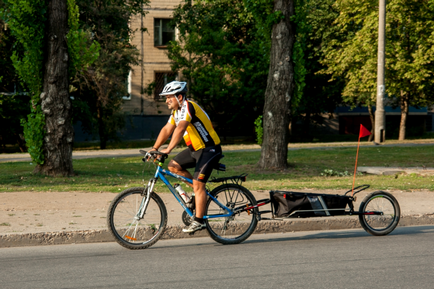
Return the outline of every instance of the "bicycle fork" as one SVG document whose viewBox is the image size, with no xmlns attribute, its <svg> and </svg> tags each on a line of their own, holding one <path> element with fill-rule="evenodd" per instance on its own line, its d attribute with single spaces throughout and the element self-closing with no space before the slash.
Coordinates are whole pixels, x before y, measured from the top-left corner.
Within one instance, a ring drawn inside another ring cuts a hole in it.
<svg viewBox="0 0 434 289">
<path fill-rule="evenodd" d="M 143 219 L 144 216 L 151 197 L 151 194 L 153 190 L 155 184 L 157 180 L 154 178 L 150 180 L 149 180 L 148 184 L 145 188 L 145 192 L 146 196 L 145 195 L 141 202 L 140 207 L 134 219 L 137 221 L 141 219 Z"/>
</svg>

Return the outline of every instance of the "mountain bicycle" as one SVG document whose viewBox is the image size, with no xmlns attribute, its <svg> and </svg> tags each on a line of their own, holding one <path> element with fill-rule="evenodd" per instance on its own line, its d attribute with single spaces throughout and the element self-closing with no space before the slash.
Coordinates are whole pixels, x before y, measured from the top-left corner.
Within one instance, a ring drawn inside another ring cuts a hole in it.
<svg viewBox="0 0 434 289">
<path fill-rule="evenodd" d="M 130 188 L 118 194 L 111 203 L 108 212 L 107 222 L 109 230 L 119 244 L 129 249 L 145 249 L 156 243 L 163 235 L 167 225 L 168 216 L 165 204 L 154 190 L 156 182 L 161 180 L 183 208 L 182 221 L 188 226 L 194 216 L 194 199 L 193 207 L 185 202 L 178 192 L 165 177 L 168 176 L 187 183 L 192 184 L 191 179 L 173 173 L 163 168 L 164 162 L 169 155 L 155 151 L 146 152 L 140 149 L 141 153 L 145 155 L 142 160 L 145 162 L 152 161 L 156 167 L 154 177 L 150 179 L 147 185 L 143 187 Z M 249 190 L 242 186 L 242 182 L 247 180 L 245 175 L 220 178 L 212 178 L 208 183 L 220 183 L 222 184 L 209 192 L 208 187 L 206 193 L 208 197 L 204 219 L 208 233 L 213 240 L 222 244 L 238 244 L 247 239 L 254 231 L 260 218 L 255 198 Z M 219 162 L 213 169 L 224 171 L 226 167 Z"/>
</svg>

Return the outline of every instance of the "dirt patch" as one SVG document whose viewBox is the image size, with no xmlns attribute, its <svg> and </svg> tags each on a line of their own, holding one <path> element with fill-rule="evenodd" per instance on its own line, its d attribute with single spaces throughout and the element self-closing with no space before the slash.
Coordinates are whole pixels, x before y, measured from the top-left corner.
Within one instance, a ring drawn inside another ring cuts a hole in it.
<svg viewBox="0 0 434 289">
<path fill-rule="evenodd" d="M 0 220 L 1 218 L 0 234 L 7 233 L 27 232 L 31 233 L 36 232 L 65 231 L 95 228 L 105 228 L 106 211 L 115 194 L 109 193 L 58 192 L 15 192 L 13 193 L 1 193 L 0 210 Z"/>
</svg>

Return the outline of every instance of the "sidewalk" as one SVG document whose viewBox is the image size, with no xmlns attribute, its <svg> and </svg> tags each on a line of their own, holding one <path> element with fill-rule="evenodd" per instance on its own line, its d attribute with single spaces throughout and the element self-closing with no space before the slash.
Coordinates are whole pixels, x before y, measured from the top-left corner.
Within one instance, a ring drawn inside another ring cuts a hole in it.
<svg viewBox="0 0 434 289">
<path fill-rule="evenodd" d="M 115 194 L 111 193 L 57 192 L 39 193 L 35 192 L 16 192 L 12 193 L 2 193 L 0 204 L 0 247 L 30 246 L 35 245 L 63 244 L 97 242 L 109 242 L 113 240 L 107 230 L 106 217 L 108 207 Z M 295 219 L 288 219 L 284 221 L 260 221 L 255 233 L 266 233 L 361 228 L 357 216 L 343 216 L 338 217 Z M 397 199 L 401 208 L 401 217 L 400 226 L 408 226 L 434 224 L 434 192 L 424 190 L 411 192 L 390 191 Z M 168 214 L 168 228 L 163 238 L 190 238 L 190 236 L 181 232 L 183 225 L 181 220 L 182 208 L 170 193 L 159 193 L 165 203 Z M 372 191 L 358 193 L 355 208 L 357 209 L 365 196 Z M 254 191 L 254 196 L 258 199 L 268 198 L 268 191 Z M 320 193 L 343 194 L 345 190 L 328 190 Z M 202 231 L 192 237 L 208 236 L 206 232 Z M 269 210 L 268 204 L 261 210 Z M 316 192 L 310 189 L 305 192 Z"/>
<path fill-rule="evenodd" d="M 73 159 L 95 158 L 114 157 L 131 157 L 140 156 L 138 147 L 133 149 L 118 149 L 73 151 Z M 343 142 L 341 143 L 297 143 L 288 145 L 288 150 L 307 149 L 319 149 L 339 147 L 339 148 L 348 147 L 357 147 L 357 142 Z M 434 145 L 434 139 L 422 139 L 424 140 L 388 141 L 384 144 L 376 145 L 372 142 L 362 141 L 359 146 L 370 147 L 383 146 L 387 147 L 398 146 L 404 147 L 413 146 L 417 146 Z M 0 154 L 0 163 L 5 162 L 12 162 L 21 161 L 32 162 L 29 153 L 14 153 L 12 154 Z M 251 144 L 249 145 L 223 145 L 222 147 L 223 151 L 260 151 L 261 147 L 259 145 Z M 170 154 L 175 154 L 183 149 L 177 148 Z"/>
</svg>

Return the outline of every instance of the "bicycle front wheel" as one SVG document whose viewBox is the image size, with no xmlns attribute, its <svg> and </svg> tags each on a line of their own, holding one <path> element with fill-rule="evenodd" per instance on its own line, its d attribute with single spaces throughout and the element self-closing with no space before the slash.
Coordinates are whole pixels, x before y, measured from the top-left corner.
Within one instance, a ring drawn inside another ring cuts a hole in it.
<svg viewBox="0 0 434 289">
<path fill-rule="evenodd" d="M 149 247 L 156 243 L 163 233 L 167 224 L 167 212 L 164 204 L 160 197 L 156 194 L 152 193 L 146 210 L 143 218 L 139 218 L 138 215 L 143 204 L 142 200 L 146 197 L 145 188 L 130 188 L 118 194 L 109 207 L 107 220 L 109 230 L 114 237 L 117 243 L 129 249 L 144 249 Z"/>
<path fill-rule="evenodd" d="M 207 230 L 211 238 L 216 241 L 223 244 L 237 244 L 242 242 L 248 238 L 254 231 L 257 225 L 257 207 L 248 211 L 242 211 L 229 217 L 216 217 L 212 218 L 212 216 L 228 214 L 228 212 L 220 207 L 213 199 L 209 198 L 207 204 L 206 211 L 206 215 L 210 216 L 211 218 L 205 220 Z M 249 190 L 241 186 L 234 184 L 230 184 L 226 185 L 222 185 L 214 189 L 210 194 L 218 200 L 223 205 L 230 209 L 256 205 L 256 200 Z"/>
<path fill-rule="evenodd" d="M 378 191 L 367 196 L 360 205 L 359 214 L 359 220 L 363 228 L 369 233 L 376 236 L 386 235 L 393 231 L 398 224 L 400 217 L 400 208 L 398 203 L 394 196 L 386 192 Z"/>
</svg>

